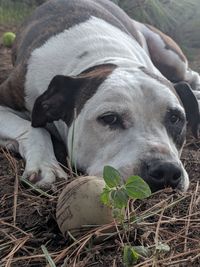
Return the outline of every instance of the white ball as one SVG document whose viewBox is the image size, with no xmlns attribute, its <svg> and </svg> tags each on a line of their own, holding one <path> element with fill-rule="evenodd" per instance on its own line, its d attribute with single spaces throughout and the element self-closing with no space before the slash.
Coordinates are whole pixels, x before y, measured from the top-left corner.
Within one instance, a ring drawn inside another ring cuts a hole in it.
<svg viewBox="0 0 200 267">
<path fill-rule="evenodd" d="M 112 213 L 110 208 L 102 204 L 100 200 L 100 196 L 105 186 L 105 183 L 103 179 L 98 177 L 92 176 L 88 176 L 84 177 L 81 177 L 74 180 L 66 186 L 59 197 L 57 205 L 56 216 L 58 225 L 61 231 L 66 238 L 69 230 L 74 236 L 81 232 L 81 228 L 85 225 L 101 225 L 109 223 L 113 221 L 112 217 Z"/>
</svg>

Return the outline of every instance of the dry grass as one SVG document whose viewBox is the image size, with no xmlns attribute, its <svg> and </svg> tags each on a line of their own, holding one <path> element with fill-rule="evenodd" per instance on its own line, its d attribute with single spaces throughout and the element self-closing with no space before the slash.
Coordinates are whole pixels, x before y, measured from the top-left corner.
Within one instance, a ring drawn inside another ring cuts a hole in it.
<svg viewBox="0 0 200 267">
<path fill-rule="evenodd" d="M 57 227 L 55 217 L 55 212 L 57 197 L 67 182 L 61 181 L 56 183 L 53 191 L 43 193 L 27 186 L 21 183 L 20 178 L 21 172 L 23 168 L 23 162 L 12 157 L 9 152 L 4 151 L 1 160 L 5 164 L 9 164 L 8 168 L 10 173 L 0 176 L 0 186 L 5 188 L 0 191 L 0 256 L 0 266 L 52 266 L 47 264 L 47 256 L 41 248 L 42 244 L 47 250 L 49 255 L 57 266 L 75 266 L 80 267 L 99 266 L 123 266 L 121 257 L 122 249 L 122 243 L 127 241 L 119 224 L 116 230 L 115 223 L 98 227 L 90 228 L 82 236 L 77 239 L 72 240 L 69 235 L 69 240 L 64 240 Z M 156 252 L 149 257 L 141 257 L 140 262 L 134 266 L 200 266 L 200 189 L 196 174 L 194 172 L 195 177 L 192 180 L 190 190 L 186 193 L 172 192 L 166 189 L 153 195 L 150 199 L 143 201 L 137 201 L 132 204 L 133 209 L 136 215 L 135 220 L 130 224 L 128 234 L 131 245 L 142 245 L 150 248 L 155 251 L 155 246 L 160 243 L 167 244 L 170 248 L 170 252 L 166 253 L 160 253 Z M 190 156 L 191 160 L 183 157 L 183 160 L 191 170 L 199 166 L 199 158 L 194 157 L 193 161 L 187 150 L 186 156 Z M 200 152 L 200 144 L 191 139 L 186 146 L 194 148 L 195 152 Z"/>
</svg>

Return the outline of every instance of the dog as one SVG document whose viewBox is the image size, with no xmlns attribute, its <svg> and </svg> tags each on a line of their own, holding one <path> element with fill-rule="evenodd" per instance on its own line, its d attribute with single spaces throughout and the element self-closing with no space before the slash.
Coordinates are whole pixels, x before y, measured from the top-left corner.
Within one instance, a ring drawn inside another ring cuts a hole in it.
<svg viewBox="0 0 200 267">
<path fill-rule="evenodd" d="M 188 190 L 189 180 L 188 175 L 180 159 L 186 135 L 186 123 L 195 136 L 198 137 L 200 120 L 199 106 L 200 96 L 200 77 L 198 73 L 188 68 L 187 59 L 177 44 L 169 37 L 152 26 L 143 24 L 131 19 L 126 13 L 109 0 L 50 0 L 36 9 L 31 16 L 20 28 L 12 52 L 13 69 L 9 77 L 0 85 L 0 145 L 19 153 L 24 159 L 26 163 L 23 176 L 39 186 L 47 186 L 52 184 L 57 177 L 68 177 L 59 164 L 55 156 L 51 136 L 63 142 L 71 161 L 80 170 L 89 175 L 102 176 L 104 165 L 110 165 L 118 169 L 124 180 L 132 174 L 141 176 L 149 185 L 153 192 L 168 186 L 184 191 Z"/>
</svg>

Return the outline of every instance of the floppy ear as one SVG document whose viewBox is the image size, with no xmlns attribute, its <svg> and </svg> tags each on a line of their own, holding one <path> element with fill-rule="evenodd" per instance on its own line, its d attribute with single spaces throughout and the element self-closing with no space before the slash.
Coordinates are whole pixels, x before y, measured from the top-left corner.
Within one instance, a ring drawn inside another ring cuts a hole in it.
<svg viewBox="0 0 200 267">
<path fill-rule="evenodd" d="M 41 127 L 45 126 L 47 122 L 52 122 L 56 120 L 62 119 L 68 124 L 73 116 L 74 109 L 75 105 L 75 98 L 78 91 L 85 79 L 69 77 L 60 75 L 56 75 L 52 80 L 49 85 L 47 90 L 40 96 L 36 100 L 32 112 L 32 127 Z"/>
<path fill-rule="evenodd" d="M 78 114 L 88 99 L 90 99 L 100 85 L 112 72 L 117 66 L 113 64 L 102 64 L 88 69 L 83 72 L 76 77 L 72 77 L 60 75 L 55 76 L 50 83 L 47 90 L 40 96 L 36 100 L 32 112 L 32 127 L 44 127 L 47 122 L 52 122 L 56 120 L 62 119 L 69 126 L 73 120 L 74 114 L 74 110 L 76 107 Z"/>
<path fill-rule="evenodd" d="M 200 112 L 199 108 L 198 101 L 192 90 L 189 84 L 185 82 L 181 82 L 174 85 L 175 89 L 183 104 L 185 110 L 188 123 L 191 128 L 193 135 L 197 138 L 199 137 L 200 125 Z"/>
</svg>

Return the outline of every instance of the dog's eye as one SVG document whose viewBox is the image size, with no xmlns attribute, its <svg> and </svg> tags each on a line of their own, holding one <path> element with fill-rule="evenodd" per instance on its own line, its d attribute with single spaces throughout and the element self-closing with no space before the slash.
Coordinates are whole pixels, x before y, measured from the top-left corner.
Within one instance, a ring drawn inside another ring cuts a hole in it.
<svg viewBox="0 0 200 267">
<path fill-rule="evenodd" d="M 178 110 L 171 110 L 170 112 L 169 110 L 168 117 L 168 121 L 169 121 L 171 125 L 177 126 L 184 125 L 184 123 L 186 120 L 184 114 Z"/>
<path fill-rule="evenodd" d="M 176 124 L 180 122 L 181 120 L 180 116 L 176 115 L 177 114 L 172 114 L 170 117 L 170 121 L 172 124 Z"/>
<path fill-rule="evenodd" d="M 118 114 L 114 113 L 106 113 L 108 114 L 104 114 L 99 117 L 98 116 L 98 120 L 101 124 L 106 125 L 110 125 L 108 126 L 115 128 L 124 126 L 122 124 L 122 120 L 120 116 Z"/>
</svg>

